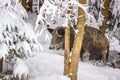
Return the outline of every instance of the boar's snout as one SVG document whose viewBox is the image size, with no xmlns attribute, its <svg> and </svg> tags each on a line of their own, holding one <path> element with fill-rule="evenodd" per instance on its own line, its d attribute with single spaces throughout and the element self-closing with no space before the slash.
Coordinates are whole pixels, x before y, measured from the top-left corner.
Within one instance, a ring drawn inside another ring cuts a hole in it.
<svg viewBox="0 0 120 80">
<path fill-rule="evenodd" d="M 53 49 L 54 51 L 55 48 L 53 44 L 50 44 L 49 49 Z"/>
<path fill-rule="evenodd" d="M 57 45 L 50 44 L 50 45 L 49 49 L 54 50 L 59 50 L 61 47 L 60 46 L 56 44 Z"/>
</svg>

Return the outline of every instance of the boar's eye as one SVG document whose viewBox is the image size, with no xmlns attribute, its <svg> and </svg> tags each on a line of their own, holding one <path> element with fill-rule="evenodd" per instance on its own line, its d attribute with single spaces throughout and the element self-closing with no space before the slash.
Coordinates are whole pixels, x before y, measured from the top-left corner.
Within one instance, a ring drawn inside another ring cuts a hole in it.
<svg viewBox="0 0 120 80">
<path fill-rule="evenodd" d="M 62 28 L 58 30 L 58 34 L 60 35 L 64 35 L 65 34 L 65 30 Z"/>
</svg>

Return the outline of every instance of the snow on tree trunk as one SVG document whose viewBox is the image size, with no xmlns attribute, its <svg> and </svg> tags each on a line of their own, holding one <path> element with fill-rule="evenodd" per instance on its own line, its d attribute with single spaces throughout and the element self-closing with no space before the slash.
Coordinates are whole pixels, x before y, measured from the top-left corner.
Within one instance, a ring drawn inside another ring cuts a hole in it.
<svg viewBox="0 0 120 80">
<path fill-rule="evenodd" d="M 70 64 L 69 75 L 71 79 L 72 80 L 77 80 L 78 66 L 79 61 L 80 59 L 79 60 L 80 56 L 80 52 L 82 44 L 83 37 L 84 33 L 84 28 L 86 20 L 85 13 L 83 10 L 84 9 L 78 8 L 78 16 L 82 16 L 79 18 L 78 19 L 77 27 L 78 33 L 77 31 L 76 35 L 73 46 L 72 55 L 71 63 Z M 87 2 L 84 0 L 79 0 L 80 3 L 84 4 Z"/>
<path fill-rule="evenodd" d="M 100 27 L 100 31 L 105 34 L 107 26 L 107 24 L 109 13 L 109 7 L 111 0 L 104 0 L 104 8 L 102 8 L 102 13 L 104 17 L 104 20 L 102 26 Z"/>
</svg>

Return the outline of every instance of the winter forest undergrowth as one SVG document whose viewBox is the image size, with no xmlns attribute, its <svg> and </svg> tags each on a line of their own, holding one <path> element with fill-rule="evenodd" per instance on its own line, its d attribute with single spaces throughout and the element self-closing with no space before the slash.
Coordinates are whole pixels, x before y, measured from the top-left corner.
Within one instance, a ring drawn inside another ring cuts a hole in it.
<svg viewBox="0 0 120 80">
<path fill-rule="evenodd" d="M 32 57 L 26 60 L 25 61 L 30 70 L 31 78 L 31 80 L 49 80 L 70 80 L 67 77 L 63 76 L 64 56 L 64 51 L 58 50 L 60 51 L 49 50 L 49 47 L 51 39 L 44 40 L 45 38 L 45 34 L 42 35 L 42 36 L 38 38 L 38 39 L 42 46 L 43 44 L 44 51 L 36 54 L 38 55 L 33 57 Z M 104 65 L 102 62 L 96 61 L 84 61 L 86 62 L 80 61 L 79 63 L 78 80 L 119 80 L 120 78 L 119 76 L 120 72 L 120 63 L 116 63 L 120 61 L 120 46 L 118 40 L 114 40 L 116 41 L 111 41 L 110 54 L 108 62 L 111 63 L 113 63 L 113 65 L 109 64 L 108 65 Z M 29 17 L 28 22 L 32 23 L 37 17 L 36 13 L 30 13 L 29 11 L 28 15 Z M 58 24 L 53 24 L 53 26 L 56 26 L 60 24 Z M 50 38 L 52 37 L 51 34 L 48 33 Z M 33 23 L 32 25 L 34 26 L 35 24 Z M 60 23 L 62 23 L 61 21 Z M 32 64 L 34 65 L 31 65 Z M 41 65 L 38 65 L 39 64 Z M 40 75 L 42 76 L 39 76 Z"/>
<path fill-rule="evenodd" d="M 77 16 L 78 12 L 77 13 L 78 7 L 82 8 L 85 13 L 86 17 L 86 22 L 84 23 L 95 28 L 99 30 L 101 25 L 102 25 L 104 20 L 105 16 L 106 15 L 102 14 L 102 9 L 105 8 L 104 3 L 105 0 L 86 0 L 86 4 L 83 5 L 78 3 L 79 0 L 46 0 L 0 0 L 0 80 L 71 80 L 68 75 L 64 75 L 64 50 L 53 50 L 49 49 L 51 43 L 52 37 L 51 33 L 49 33 L 47 29 L 48 27 L 54 29 L 58 26 L 63 26 L 66 28 L 70 19 L 71 24 L 70 24 L 73 28 L 77 23 L 77 19 L 83 16 Z M 106 22 L 107 26 L 105 34 L 106 35 L 110 45 L 109 46 L 109 54 L 107 62 L 105 63 L 101 60 L 90 60 L 86 58 L 83 60 L 79 60 L 77 78 L 77 80 L 120 80 L 120 26 L 120 1 L 118 0 L 111 0 L 111 2 L 109 6 L 109 12 L 108 21 Z M 67 11 L 70 7 L 68 6 L 72 6 L 72 8 L 73 14 L 69 15 Z M 32 8 L 31 6 L 31 2 L 29 1 L 33 1 L 32 4 Z M 76 33 L 80 31 L 75 30 Z M 70 16 L 70 15 L 72 15 L 72 20 Z M 24 4 L 24 1 L 25 1 L 26 4 Z M 69 75 L 73 75 L 72 73 Z"/>
</svg>

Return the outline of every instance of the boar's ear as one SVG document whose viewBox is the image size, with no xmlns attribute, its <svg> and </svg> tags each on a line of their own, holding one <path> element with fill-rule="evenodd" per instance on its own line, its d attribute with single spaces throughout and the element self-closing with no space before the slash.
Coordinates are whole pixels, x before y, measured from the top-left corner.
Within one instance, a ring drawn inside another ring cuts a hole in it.
<svg viewBox="0 0 120 80">
<path fill-rule="evenodd" d="M 60 28 L 58 31 L 58 34 L 61 35 L 65 35 L 65 29 L 64 28 Z"/>
<path fill-rule="evenodd" d="M 51 33 L 52 33 L 54 29 L 48 28 L 46 29 Z"/>
</svg>

